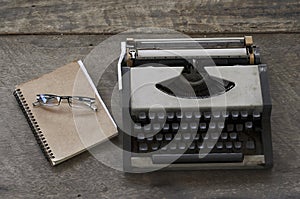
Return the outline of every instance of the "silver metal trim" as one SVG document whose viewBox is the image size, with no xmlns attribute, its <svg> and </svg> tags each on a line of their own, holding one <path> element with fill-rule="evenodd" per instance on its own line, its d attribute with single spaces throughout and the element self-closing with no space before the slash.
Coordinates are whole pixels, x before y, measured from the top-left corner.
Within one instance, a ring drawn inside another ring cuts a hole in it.
<svg viewBox="0 0 300 199">
<path fill-rule="evenodd" d="M 121 53 L 119 58 L 117 68 L 118 66 L 118 82 L 119 90 L 122 90 L 122 74 L 121 67 L 122 61 L 126 53 L 126 42 L 121 42 Z"/>
<path fill-rule="evenodd" d="M 183 38 L 165 39 L 134 39 L 135 42 L 152 43 L 159 43 L 180 42 L 184 42 L 195 41 L 195 42 L 199 41 L 203 41 L 208 42 L 206 41 L 221 42 L 237 42 L 244 41 L 244 37 L 229 37 L 231 38 L 225 37 L 222 37 L 218 38 Z"/>
<path fill-rule="evenodd" d="M 237 167 L 253 166 L 257 166 L 261 167 L 265 163 L 265 159 L 264 155 L 245 155 L 244 158 L 243 162 L 233 163 L 197 163 L 177 164 L 153 164 L 152 159 L 151 157 L 131 157 L 131 163 L 133 168 L 141 168 L 145 169 L 150 168 L 162 168 L 166 167 L 171 168 L 205 168 L 209 169 L 216 168 Z"/>
<path fill-rule="evenodd" d="M 133 67 L 131 70 L 131 108 L 135 111 L 147 109 L 155 105 L 159 105 L 166 109 L 180 107 L 183 109 L 191 109 L 198 107 L 203 110 L 212 106 L 213 106 L 215 110 L 227 108 L 237 109 L 240 110 L 244 108 L 262 111 L 262 97 L 258 67 L 257 65 L 248 65 L 240 66 L 229 66 L 205 67 L 205 69 L 209 75 L 219 78 L 234 82 L 236 86 L 229 91 L 221 95 L 210 97 L 211 98 L 195 99 L 179 98 L 167 94 L 159 90 L 155 86 L 155 84 L 180 75 L 184 67 Z"/>
<path fill-rule="evenodd" d="M 166 58 L 166 57 L 170 59 L 174 58 L 199 57 L 210 57 L 215 58 L 213 57 L 218 57 L 222 58 L 223 57 L 231 57 L 246 58 L 247 56 L 247 52 L 246 48 L 230 48 L 228 49 L 184 49 L 156 50 L 138 50 L 138 55 L 136 59 L 155 58 Z"/>
</svg>

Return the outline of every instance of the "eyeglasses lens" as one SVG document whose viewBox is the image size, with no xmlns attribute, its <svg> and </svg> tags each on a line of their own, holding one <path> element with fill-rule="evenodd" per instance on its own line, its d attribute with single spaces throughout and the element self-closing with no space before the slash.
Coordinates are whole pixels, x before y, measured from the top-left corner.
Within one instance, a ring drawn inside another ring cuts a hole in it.
<svg viewBox="0 0 300 199">
<path fill-rule="evenodd" d="M 41 95 L 40 98 L 41 101 L 44 105 L 49 106 L 58 106 L 59 104 L 60 98 L 56 96 Z"/>
<path fill-rule="evenodd" d="M 73 97 L 69 99 L 69 103 L 71 107 L 78 108 L 88 108 L 91 104 L 91 100 L 86 98 L 77 97 Z"/>
</svg>

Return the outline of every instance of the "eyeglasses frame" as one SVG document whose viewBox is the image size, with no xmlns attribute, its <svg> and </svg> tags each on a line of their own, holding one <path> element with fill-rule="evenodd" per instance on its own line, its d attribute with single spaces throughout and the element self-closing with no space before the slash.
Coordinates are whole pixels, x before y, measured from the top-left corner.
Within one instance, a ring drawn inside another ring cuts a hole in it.
<svg viewBox="0 0 300 199">
<path fill-rule="evenodd" d="M 95 103 L 95 98 L 80 96 L 62 96 L 51 94 L 38 94 L 37 93 L 36 98 L 37 101 L 32 103 L 34 107 L 35 106 L 39 106 L 40 105 L 49 107 L 58 106 L 60 105 L 62 100 L 67 100 L 68 103 L 70 107 L 75 107 L 70 104 L 72 104 L 70 100 L 70 99 L 74 98 L 78 98 L 78 100 L 83 102 L 87 102 L 87 104 L 86 105 L 92 109 L 92 110 L 97 111 L 97 108 L 94 103 Z M 42 96 L 50 98 L 57 98 L 58 102 L 57 104 L 50 105 L 46 103 L 43 102 L 41 98 Z"/>
</svg>

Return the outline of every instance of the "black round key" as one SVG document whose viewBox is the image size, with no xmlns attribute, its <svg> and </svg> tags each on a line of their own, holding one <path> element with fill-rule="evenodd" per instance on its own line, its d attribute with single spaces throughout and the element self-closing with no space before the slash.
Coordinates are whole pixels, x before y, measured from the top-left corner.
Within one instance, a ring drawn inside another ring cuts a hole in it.
<svg viewBox="0 0 300 199">
<path fill-rule="evenodd" d="M 135 132 L 141 132 L 142 130 L 141 124 L 140 123 L 136 123 L 135 125 L 134 123 L 134 128 Z"/>
<path fill-rule="evenodd" d="M 167 145 L 163 145 L 165 146 L 162 146 L 160 150 L 165 151 L 168 149 Z"/>
<path fill-rule="evenodd" d="M 151 132 L 151 124 L 148 124 L 144 126 L 144 132 L 148 133 Z"/>
<path fill-rule="evenodd" d="M 224 122 L 219 122 L 218 125 L 219 130 L 220 129 L 224 129 Z"/>
<path fill-rule="evenodd" d="M 221 139 L 226 140 L 228 138 L 228 134 L 225 132 L 223 133 L 221 133 Z"/>
<path fill-rule="evenodd" d="M 173 142 L 169 144 L 168 147 L 170 150 L 176 150 L 177 148 L 177 144 Z"/>
<path fill-rule="evenodd" d="M 232 146 L 232 142 L 226 142 L 226 148 L 228 149 L 232 149 L 233 145 Z"/>
<path fill-rule="evenodd" d="M 191 124 L 190 122 L 190 129 L 196 131 L 198 128 L 198 124 L 196 122 L 192 122 Z"/>
<path fill-rule="evenodd" d="M 176 131 L 179 129 L 179 124 L 177 123 L 172 123 L 172 128 L 175 132 Z"/>
<path fill-rule="evenodd" d="M 154 120 L 156 115 L 154 112 L 149 112 L 149 118 L 150 120 Z"/>
<path fill-rule="evenodd" d="M 210 122 L 209 127 L 211 129 L 215 129 L 216 128 L 216 124 L 214 122 Z"/>
<path fill-rule="evenodd" d="M 187 130 L 188 128 L 188 123 L 181 123 L 180 128 L 183 130 Z"/>
<path fill-rule="evenodd" d="M 153 139 L 153 134 L 147 134 L 146 138 L 148 141 L 152 141 Z"/>
<path fill-rule="evenodd" d="M 243 131 L 243 124 L 236 124 L 236 130 L 239 132 Z"/>
<path fill-rule="evenodd" d="M 151 137 L 147 137 L 148 142 L 149 141 L 152 141 L 154 139 L 152 135 Z"/>
<path fill-rule="evenodd" d="M 229 112 L 227 111 L 222 111 L 222 117 L 224 118 L 228 118 L 229 116 Z"/>
<path fill-rule="evenodd" d="M 233 119 L 237 119 L 239 116 L 239 112 L 237 111 L 232 111 L 231 114 Z"/>
<path fill-rule="evenodd" d="M 230 138 L 230 139 L 234 140 L 237 139 L 237 133 L 235 132 L 233 132 L 229 134 Z"/>
<path fill-rule="evenodd" d="M 202 133 L 202 139 L 206 140 L 209 139 L 209 134 L 207 133 Z"/>
<path fill-rule="evenodd" d="M 194 140 L 199 140 L 200 136 L 198 135 L 200 134 L 194 133 L 193 132 L 192 137 Z"/>
<path fill-rule="evenodd" d="M 217 142 L 216 145 L 217 150 L 218 149 L 222 149 L 223 147 L 223 143 L 221 142 Z"/>
<path fill-rule="evenodd" d="M 139 115 L 139 119 L 141 120 L 145 120 L 146 118 L 147 117 L 145 112 L 140 112 Z"/>
<path fill-rule="evenodd" d="M 200 119 L 201 117 L 201 113 L 199 112 L 194 112 L 194 116 L 196 119 Z"/>
<path fill-rule="evenodd" d="M 214 148 L 215 143 L 213 142 L 209 142 L 211 141 L 207 142 L 206 141 L 207 147 L 207 148 L 211 149 Z"/>
<path fill-rule="evenodd" d="M 216 111 L 212 113 L 215 119 L 216 118 L 220 118 L 221 114 L 220 112 Z"/>
<path fill-rule="evenodd" d="M 245 123 L 245 128 L 247 129 L 251 129 L 253 125 L 251 121 Z"/>
<path fill-rule="evenodd" d="M 144 140 L 145 138 L 145 134 L 143 133 L 138 133 L 137 135 L 137 139 L 140 140 Z"/>
<path fill-rule="evenodd" d="M 148 145 L 145 143 L 140 143 L 139 146 L 139 151 L 144 152 L 146 152 L 148 149 Z"/>
<path fill-rule="evenodd" d="M 176 115 L 177 119 L 182 119 L 183 116 L 181 112 L 176 112 Z"/>
<path fill-rule="evenodd" d="M 164 132 L 168 132 L 169 130 L 169 126 L 171 125 L 167 124 L 164 124 L 163 130 Z"/>
<path fill-rule="evenodd" d="M 191 138 L 191 134 L 189 133 L 184 133 L 183 135 L 183 139 L 186 140 L 190 140 Z"/>
<path fill-rule="evenodd" d="M 177 133 L 174 137 L 175 140 L 180 141 L 181 139 L 181 134 L 179 133 Z"/>
<path fill-rule="evenodd" d="M 238 141 L 239 142 L 234 142 L 234 146 L 236 149 L 240 149 L 242 147 L 242 143 Z"/>
<path fill-rule="evenodd" d="M 195 143 L 193 141 L 188 148 L 191 150 L 194 150 L 195 148 Z"/>
<path fill-rule="evenodd" d="M 165 118 L 165 113 L 163 112 L 159 112 L 157 115 L 158 119 L 160 120 L 164 120 Z"/>
<path fill-rule="evenodd" d="M 205 143 L 203 141 L 203 143 L 198 141 L 197 143 L 197 147 L 200 149 L 204 149 L 205 147 Z"/>
<path fill-rule="evenodd" d="M 191 119 L 193 115 L 193 113 L 191 112 L 185 112 L 185 115 L 186 119 Z"/>
<path fill-rule="evenodd" d="M 241 115 L 243 119 L 247 118 L 248 116 L 248 111 L 241 111 Z"/>
<path fill-rule="evenodd" d="M 161 130 L 161 125 L 159 123 L 155 123 L 154 125 L 153 123 L 153 130 L 157 132 L 160 130 Z"/>
<path fill-rule="evenodd" d="M 201 131 L 206 130 L 206 123 L 200 123 L 200 130 L 203 130 Z"/>
<path fill-rule="evenodd" d="M 162 141 L 163 139 L 163 135 L 162 134 L 158 134 L 155 136 L 157 141 Z"/>
<path fill-rule="evenodd" d="M 211 137 L 213 140 L 217 140 L 219 138 L 220 134 L 217 132 L 213 132 L 211 133 Z"/>
<path fill-rule="evenodd" d="M 256 119 L 260 118 L 260 112 L 256 111 L 254 111 L 253 114 L 253 118 Z"/>
<path fill-rule="evenodd" d="M 211 117 L 211 113 L 209 112 L 204 112 L 204 118 L 206 119 L 210 119 Z"/>
<path fill-rule="evenodd" d="M 227 124 L 227 131 L 229 132 L 234 130 L 234 125 L 232 124 Z"/>
<path fill-rule="evenodd" d="M 165 140 L 168 141 L 172 140 L 172 134 L 168 133 L 166 134 L 165 135 Z"/>
<path fill-rule="evenodd" d="M 154 151 L 158 150 L 159 146 L 159 144 L 157 143 L 152 143 L 151 146 L 152 150 Z"/>
<path fill-rule="evenodd" d="M 167 119 L 169 120 L 173 120 L 174 118 L 174 112 L 168 112 L 167 115 Z"/>
<path fill-rule="evenodd" d="M 181 150 L 185 150 L 186 148 L 186 144 L 184 142 L 180 142 L 179 144 L 178 142 L 178 148 Z"/>
</svg>

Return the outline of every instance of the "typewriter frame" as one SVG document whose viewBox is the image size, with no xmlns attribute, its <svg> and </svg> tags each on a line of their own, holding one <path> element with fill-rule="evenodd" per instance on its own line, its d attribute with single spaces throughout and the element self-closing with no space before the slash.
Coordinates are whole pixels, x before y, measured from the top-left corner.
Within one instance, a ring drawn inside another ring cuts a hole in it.
<svg viewBox="0 0 300 199">
<path fill-rule="evenodd" d="M 260 83 L 262 95 L 262 113 L 261 117 L 262 123 L 262 133 L 261 137 L 263 146 L 263 155 L 256 155 L 252 157 L 245 157 L 243 162 L 233 163 L 181 163 L 166 165 L 163 169 L 174 170 L 178 170 L 186 169 L 190 170 L 209 169 L 258 169 L 271 168 L 273 165 L 272 144 L 271 133 L 271 126 L 270 122 L 271 112 L 272 107 L 271 100 L 269 92 L 269 87 L 267 69 L 267 64 L 258 64 Z M 123 152 L 123 166 L 125 172 L 146 172 L 156 167 L 157 165 L 160 169 L 163 165 L 159 164 L 160 165 L 152 164 L 149 159 L 137 158 L 131 156 L 132 145 L 131 140 L 131 136 L 127 133 L 123 132 L 122 129 L 119 129 L 120 134 L 122 137 L 124 154 Z M 122 82 L 122 88 L 120 93 L 122 110 L 123 114 L 122 117 L 123 121 L 123 129 L 133 129 L 131 118 L 126 117 L 124 114 L 127 111 L 131 108 L 129 103 L 131 96 L 130 75 L 131 67 L 126 64 L 125 59 L 123 59 L 122 62 L 121 72 L 122 76 L 121 80 Z"/>
</svg>

